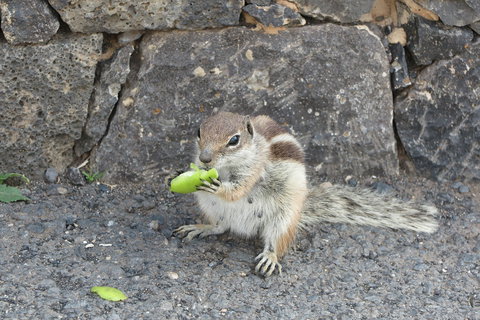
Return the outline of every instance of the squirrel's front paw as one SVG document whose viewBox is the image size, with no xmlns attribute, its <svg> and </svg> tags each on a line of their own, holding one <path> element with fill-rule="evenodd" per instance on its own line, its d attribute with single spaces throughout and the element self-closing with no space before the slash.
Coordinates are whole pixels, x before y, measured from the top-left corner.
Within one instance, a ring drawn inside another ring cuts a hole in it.
<svg viewBox="0 0 480 320">
<path fill-rule="evenodd" d="M 273 273 L 276 268 L 277 270 L 280 275 L 282 271 L 282 267 L 278 260 L 276 253 L 269 251 L 264 251 L 255 258 L 255 261 L 260 260 L 257 264 L 255 270 L 256 272 L 261 274 L 266 277 L 268 277 Z"/>
<path fill-rule="evenodd" d="M 205 191 L 208 192 L 216 194 L 220 188 L 222 184 L 220 180 L 212 178 L 212 182 L 211 183 L 205 180 L 202 180 L 202 185 L 197 187 L 197 190 Z"/>
</svg>

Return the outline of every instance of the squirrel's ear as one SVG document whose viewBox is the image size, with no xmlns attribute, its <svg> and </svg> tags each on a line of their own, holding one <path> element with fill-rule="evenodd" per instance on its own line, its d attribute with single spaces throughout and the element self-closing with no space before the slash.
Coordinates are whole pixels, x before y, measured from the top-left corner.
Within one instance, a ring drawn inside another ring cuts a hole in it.
<svg viewBox="0 0 480 320">
<path fill-rule="evenodd" d="M 244 120 L 244 123 L 245 127 L 251 136 L 253 136 L 254 132 L 254 130 L 251 120 L 249 116 L 246 116 Z"/>
</svg>

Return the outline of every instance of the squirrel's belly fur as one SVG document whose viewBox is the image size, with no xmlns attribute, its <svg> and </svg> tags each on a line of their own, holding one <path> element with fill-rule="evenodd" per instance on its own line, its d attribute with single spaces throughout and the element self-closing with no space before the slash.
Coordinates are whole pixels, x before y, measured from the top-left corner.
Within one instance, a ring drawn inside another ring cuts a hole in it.
<svg viewBox="0 0 480 320">
<path fill-rule="evenodd" d="M 293 219 L 298 219 L 293 213 L 300 214 L 305 198 L 297 195 L 307 194 L 307 181 L 304 165 L 297 162 L 283 161 L 278 161 L 265 166 L 265 170 L 256 186 L 244 197 L 236 201 L 226 201 L 210 193 L 200 192 L 196 193 L 197 200 L 205 216 L 212 224 L 221 225 L 235 234 L 246 237 L 253 237 L 263 233 L 265 226 L 275 224 L 280 233 L 288 228 Z"/>
</svg>

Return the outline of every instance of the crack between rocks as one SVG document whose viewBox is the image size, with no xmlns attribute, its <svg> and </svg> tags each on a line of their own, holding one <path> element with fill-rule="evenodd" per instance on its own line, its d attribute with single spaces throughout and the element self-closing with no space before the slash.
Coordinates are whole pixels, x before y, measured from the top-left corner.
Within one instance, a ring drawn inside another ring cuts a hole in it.
<svg viewBox="0 0 480 320">
<path fill-rule="evenodd" d="M 411 175 L 416 175 L 416 169 L 413 162 L 411 158 L 407 152 L 405 147 L 399 135 L 395 115 L 393 118 L 392 126 L 394 134 L 394 137 L 396 141 L 397 154 L 397 158 L 399 163 L 399 168 L 401 171 L 401 173 L 405 173 Z"/>
<path fill-rule="evenodd" d="M 136 79 L 140 66 L 140 52 L 139 47 L 144 35 L 134 41 L 133 40 L 134 45 L 134 49 L 130 57 L 129 62 L 129 66 L 130 70 L 126 78 L 126 81 L 122 84 L 118 93 L 118 99 L 113 108 L 110 114 L 108 119 L 106 128 L 104 133 L 92 150 L 99 147 L 104 139 L 108 134 L 113 120 L 116 114 L 118 109 L 118 105 L 122 102 L 122 98 L 124 95 L 126 90 L 130 85 L 132 79 Z"/>
<path fill-rule="evenodd" d="M 59 12 L 52 6 L 48 0 L 44 0 L 44 1 L 50 9 L 55 15 L 58 20 L 60 25 L 58 30 L 57 33 L 61 32 L 72 33 L 72 32 L 68 24 L 64 21 L 63 20 Z"/>
<path fill-rule="evenodd" d="M 411 85 L 407 87 L 397 90 L 394 89 L 393 80 L 390 76 L 390 86 L 392 94 L 393 117 L 392 120 L 392 129 L 394 134 L 394 138 L 396 142 L 397 160 L 398 160 L 400 173 L 404 173 L 408 175 L 416 175 L 416 169 L 413 161 L 407 152 L 404 144 L 399 134 L 397 126 L 397 122 L 396 118 L 395 107 L 397 100 L 401 97 L 406 100 L 410 91 L 413 87 L 415 83 L 416 78 L 411 80 L 413 80 Z"/>
<path fill-rule="evenodd" d="M 123 97 L 126 89 L 133 78 L 136 78 L 139 68 L 139 64 L 137 60 L 139 61 L 139 48 L 143 35 L 138 39 L 134 41 L 134 49 L 129 60 L 129 66 L 130 70 L 126 78 L 125 82 L 121 84 L 120 89 L 117 95 L 118 98 L 109 115 L 104 133 L 102 135 L 91 149 L 78 156 L 76 156 L 74 161 L 69 165 L 75 167 L 79 165 L 89 158 L 93 151 L 99 148 L 102 142 L 109 132 L 112 123 L 117 111 L 119 103 L 121 103 Z M 88 112 L 82 131 L 82 135 L 80 139 L 76 140 L 73 148 L 73 152 L 75 156 L 75 147 L 78 141 L 81 141 L 91 116 L 97 85 L 99 83 L 101 76 L 101 70 L 102 64 L 114 59 L 114 54 L 124 46 L 118 46 L 107 60 L 99 59 L 96 67 L 93 85 L 93 89 L 90 96 L 88 104 Z M 104 34 L 104 38 L 102 46 L 106 46 L 108 43 L 110 34 Z M 107 52 L 112 48 L 110 47 L 104 50 Z M 102 56 L 106 54 L 102 52 Z"/>
<path fill-rule="evenodd" d="M 78 142 L 84 137 L 86 129 L 87 124 L 88 124 L 93 106 L 94 99 L 96 91 L 96 85 L 99 83 L 101 75 L 101 67 L 102 61 L 98 60 L 96 65 L 94 79 L 92 86 L 92 90 L 88 102 L 88 108 L 87 115 L 84 122 L 80 138 L 75 140 L 74 144 L 72 148 L 72 152 L 74 156 L 74 160 L 72 162 L 68 167 L 76 167 L 80 165 L 83 161 L 89 157 L 91 150 L 86 152 L 81 155 L 76 156 L 75 148 Z M 106 42 L 105 38 L 103 38 L 102 47 L 104 46 Z"/>
</svg>

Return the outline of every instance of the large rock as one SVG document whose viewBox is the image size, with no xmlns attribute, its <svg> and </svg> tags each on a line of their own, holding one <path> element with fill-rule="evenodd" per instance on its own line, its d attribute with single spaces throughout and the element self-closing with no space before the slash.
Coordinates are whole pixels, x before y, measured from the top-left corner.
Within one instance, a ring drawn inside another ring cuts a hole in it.
<svg viewBox="0 0 480 320">
<path fill-rule="evenodd" d="M 421 72 L 414 86 L 405 98 L 397 102 L 395 108 L 397 130 L 407 152 L 420 172 L 437 179 L 462 179 L 480 181 L 480 85 L 480 39 L 473 44 L 468 46 L 465 52 L 447 61 L 439 61 L 428 67 Z"/>
<path fill-rule="evenodd" d="M 414 60 L 417 65 L 426 65 L 430 64 L 435 60 L 448 59 L 464 50 L 464 46 L 472 41 L 473 37 L 473 31 L 466 27 L 448 27 L 439 22 L 430 21 L 418 16 L 412 16 L 407 24 L 403 26 L 407 33 L 408 37 L 408 42 L 407 46 Z"/>
<path fill-rule="evenodd" d="M 45 0 L 0 0 L 1 22 L 1 27 L 4 35 L 8 42 L 13 44 L 34 43 L 41 43 L 50 40 L 56 33 L 59 27 L 59 22 L 56 15 L 50 8 Z"/>
<path fill-rule="evenodd" d="M 480 5 L 478 0 L 424 0 L 420 2 L 422 6 L 436 13 L 440 18 L 444 24 L 454 26 L 459 26 L 459 27 L 468 25 L 480 20 Z"/>
<path fill-rule="evenodd" d="M 90 103 L 88 117 L 85 126 L 83 130 L 81 139 L 75 143 L 75 153 L 79 156 L 86 152 L 91 150 L 101 139 L 106 133 L 109 118 L 118 100 L 118 95 L 130 71 L 130 58 L 134 50 L 133 44 L 129 44 L 119 49 L 118 49 L 110 60 L 101 63 L 99 67 L 99 76 L 94 87 L 94 92 Z"/>
<path fill-rule="evenodd" d="M 102 34 L 83 35 L 55 36 L 48 44 L 31 46 L 12 46 L 4 42 L 0 42 L 0 112 L 0 147 L 1 153 L 0 172 L 20 172 L 36 177 L 41 177 L 44 170 L 49 167 L 54 167 L 59 171 L 64 169 L 73 158 L 73 142 L 80 137 L 87 114 L 89 99 L 92 91 L 98 55 L 101 54 Z"/>
<path fill-rule="evenodd" d="M 466 4 L 471 8 L 477 13 L 480 13 L 480 1 L 476 0 L 465 0 Z"/>
<path fill-rule="evenodd" d="M 469 25 L 469 27 L 473 30 L 478 34 L 480 35 L 480 21 Z"/>
<path fill-rule="evenodd" d="M 331 20 L 343 23 L 356 23 L 362 21 L 365 16 L 369 14 L 374 4 L 375 0 L 338 0 L 334 1 L 330 0 L 291 0 L 290 2 L 295 3 L 301 14 L 321 20 Z"/>
<path fill-rule="evenodd" d="M 60 0 L 49 0 L 50 3 L 74 32 L 99 32 L 118 33 L 133 30 L 160 30 L 176 28 L 181 29 L 200 29 L 225 26 L 238 25 L 242 6 L 244 5 L 244 0 L 212 0 L 208 1 L 196 0 L 192 1 L 184 0 L 179 1 L 161 0 L 149 0 L 145 1 L 129 0 L 123 1 L 95 0 L 70 1 Z"/>
<path fill-rule="evenodd" d="M 290 29 L 277 35 L 259 33 L 246 28 L 232 28 L 215 31 L 151 33 L 144 36 L 136 63 L 140 63 L 138 73 L 128 81 L 107 135 L 101 144 L 94 158 L 96 170 L 108 172 L 105 178 L 115 182 L 127 179 L 134 181 L 158 179 L 160 174 L 168 173 L 173 169 L 186 168 L 192 157 L 192 149 L 196 140 L 196 131 L 201 120 L 217 110 L 237 111 L 246 114 L 268 114 L 280 122 L 289 126 L 307 150 L 309 164 L 315 167 L 319 174 L 337 176 L 349 174 L 362 175 L 397 174 L 396 146 L 392 127 L 393 107 L 389 76 L 389 63 L 380 40 L 365 27 L 346 27 L 330 24 Z"/>
</svg>

